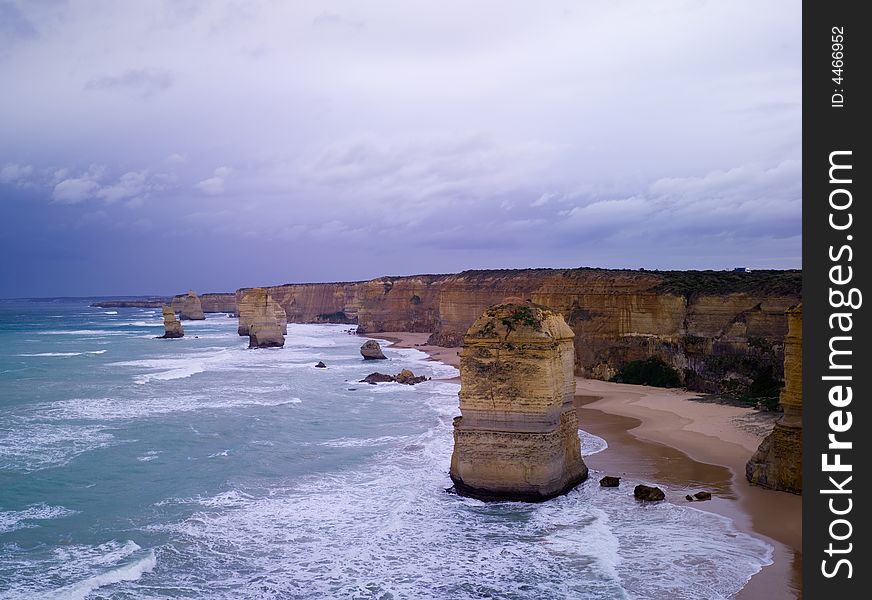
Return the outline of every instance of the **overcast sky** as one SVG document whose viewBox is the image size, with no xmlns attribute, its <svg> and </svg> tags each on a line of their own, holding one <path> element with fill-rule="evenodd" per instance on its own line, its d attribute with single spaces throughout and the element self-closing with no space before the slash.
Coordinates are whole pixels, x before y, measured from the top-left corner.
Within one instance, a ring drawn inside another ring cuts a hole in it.
<svg viewBox="0 0 872 600">
<path fill-rule="evenodd" d="M 164 293 L 232 290 L 240 286 L 302 281 L 360 280 L 382 275 L 454 272 L 470 268 L 599 266 L 692 269 L 801 267 L 801 168 L 801 1 L 438 1 L 355 0 L 314 2 L 0 0 L 0 296 Z"/>
</svg>

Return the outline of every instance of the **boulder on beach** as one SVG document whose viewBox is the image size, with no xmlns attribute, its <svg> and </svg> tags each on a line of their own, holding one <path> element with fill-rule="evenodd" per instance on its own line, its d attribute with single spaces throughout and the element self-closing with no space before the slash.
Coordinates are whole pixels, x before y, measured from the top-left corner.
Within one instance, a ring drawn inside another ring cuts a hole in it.
<svg viewBox="0 0 872 600">
<path fill-rule="evenodd" d="M 600 485 L 603 487 L 618 487 L 620 483 L 620 477 L 610 476 L 605 476 L 600 479 Z"/>
<path fill-rule="evenodd" d="M 365 360 L 381 360 L 386 359 L 378 342 L 374 340 L 367 340 L 360 348 L 360 352 Z"/>
<path fill-rule="evenodd" d="M 665 493 L 658 487 L 639 484 L 634 488 L 634 497 L 639 500 L 653 502 L 665 500 Z"/>
<path fill-rule="evenodd" d="M 164 322 L 165 331 L 164 335 L 159 337 L 163 339 L 167 339 L 180 338 L 184 336 L 183 328 L 180 322 L 177 318 L 171 306 L 164 305 L 162 309 Z"/>
</svg>

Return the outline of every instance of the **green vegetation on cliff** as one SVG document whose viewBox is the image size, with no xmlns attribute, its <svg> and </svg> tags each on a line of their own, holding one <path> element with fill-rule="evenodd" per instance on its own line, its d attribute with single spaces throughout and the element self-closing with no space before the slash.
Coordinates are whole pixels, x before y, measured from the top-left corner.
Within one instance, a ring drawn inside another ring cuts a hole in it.
<svg viewBox="0 0 872 600">
<path fill-rule="evenodd" d="M 643 360 L 636 360 L 626 363 L 612 379 L 613 382 L 671 388 L 678 387 L 681 383 L 680 373 L 657 357 L 650 357 Z"/>
</svg>

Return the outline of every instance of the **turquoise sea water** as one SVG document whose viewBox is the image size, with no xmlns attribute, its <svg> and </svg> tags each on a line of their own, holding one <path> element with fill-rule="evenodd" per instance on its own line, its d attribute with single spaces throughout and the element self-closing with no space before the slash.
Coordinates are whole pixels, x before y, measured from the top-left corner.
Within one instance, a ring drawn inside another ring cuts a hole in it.
<svg viewBox="0 0 872 600">
<path fill-rule="evenodd" d="M 619 492 L 599 488 L 596 475 L 566 496 L 543 504 L 484 503 L 447 494 L 452 419 L 457 413 L 457 384 L 444 382 L 457 372 L 415 350 L 385 348 L 389 362 L 364 363 L 357 350 L 364 339 L 345 333 L 349 326 L 291 325 L 284 349 L 250 350 L 236 332 L 236 320 L 210 314 L 205 322 L 185 322 L 185 339 L 159 340 L 163 325 L 158 310 L 90 308 L 85 300 L 46 301 L 0 301 L 0 598 L 160 598 L 359 599 L 728 598 L 772 557 L 767 543 L 737 531 L 728 520 L 693 508 L 668 504 L 641 506 L 631 497 L 632 481 Z M 372 370 L 395 373 L 404 367 L 434 379 L 416 386 L 355 383 Z M 606 441 L 583 433 L 584 454 L 605 449 Z M 329 368 L 313 368 L 322 359 Z"/>
</svg>

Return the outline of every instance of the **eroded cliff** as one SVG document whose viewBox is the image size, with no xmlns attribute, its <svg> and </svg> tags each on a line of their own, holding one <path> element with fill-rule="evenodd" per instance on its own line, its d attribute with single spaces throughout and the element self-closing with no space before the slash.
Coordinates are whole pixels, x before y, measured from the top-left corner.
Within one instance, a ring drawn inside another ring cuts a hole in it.
<svg viewBox="0 0 872 600">
<path fill-rule="evenodd" d="M 489 306 L 508 301 L 527 300 L 551 307 L 561 314 L 575 333 L 576 373 L 587 377 L 610 379 L 628 362 L 656 356 L 680 372 L 682 383 L 695 390 L 710 392 L 737 391 L 778 385 L 783 373 L 783 340 L 788 328 L 785 310 L 801 301 L 801 272 L 793 271 L 724 272 L 720 271 L 665 272 L 591 269 L 546 269 L 469 271 L 457 274 L 384 277 L 364 282 L 284 285 L 266 288 L 286 312 L 289 322 L 321 322 L 358 323 L 358 332 L 410 331 L 431 333 L 430 344 L 457 347 L 471 324 Z"/>
<path fill-rule="evenodd" d="M 781 394 L 780 402 L 784 412 L 783 416 L 776 424 L 772 432 L 763 441 L 757 451 L 746 465 L 746 476 L 751 483 L 773 489 L 786 491 L 797 494 L 802 493 L 802 304 L 787 310 L 789 329 L 785 342 L 785 356 L 784 360 L 785 386 Z"/>
</svg>

